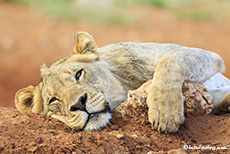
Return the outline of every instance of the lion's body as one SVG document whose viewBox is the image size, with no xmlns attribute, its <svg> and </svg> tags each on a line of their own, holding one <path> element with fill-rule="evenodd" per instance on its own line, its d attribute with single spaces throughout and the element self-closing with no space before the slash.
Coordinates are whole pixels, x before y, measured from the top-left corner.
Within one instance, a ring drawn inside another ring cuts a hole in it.
<svg viewBox="0 0 230 154">
<path fill-rule="evenodd" d="M 114 43 L 116 44 L 112 44 L 99 48 L 98 51 L 102 60 L 107 62 L 108 63 L 108 67 L 110 67 L 110 70 L 122 84 L 123 88 L 124 86 L 125 91 L 138 88 L 140 86 L 145 82 L 151 79 L 152 79 L 155 70 L 157 65 L 160 60 L 161 59 L 174 52 L 172 48 L 179 48 L 179 46 L 177 45 L 169 44 L 147 43 Z M 160 49 L 164 47 L 164 50 Z"/>
<path fill-rule="evenodd" d="M 19 110 L 25 113 L 31 112 L 35 112 L 51 116 L 64 122 L 71 127 L 84 130 L 98 129 L 106 125 L 111 117 L 109 111 L 126 98 L 127 91 L 135 89 L 139 87 L 145 82 L 153 78 L 153 80 L 147 100 L 147 104 L 149 109 L 149 121 L 153 124 L 153 128 L 163 131 L 175 132 L 178 128 L 179 124 L 183 123 L 184 119 L 183 111 L 182 94 L 181 90 L 183 82 L 187 80 L 189 81 L 202 83 L 218 73 L 224 71 L 224 66 L 223 61 L 217 54 L 197 48 L 190 48 L 172 44 L 146 43 L 117 43 L 108 45 L 97 49 L 96 45 L 92 37 L 86 33 L 82 32 L 77 34 L 74 50 L 74 55 L 60 59 L 52 64 L 50 68 L 43 66 L 41 70 L 42 74 L 42 80 L 38 86 L 20 90 L 16 96 L 16 105 Z M 218 105 L 220 102 L 213 102 Z"/>
<path fill-rule="evenodd" d="M 219 58 L 216 54 L 201 49 L 195 48 L 186 47 L 174 44 L 158 43 L 137 43 L 127 42 L 125 43 L 118 43 L 112 44 L 99 48 L 98 47 L 98 52 L 102 61 L 105 61 L 107 65 L 104 65 L 104 67 L 107 67 L 110 71 L 116 78 L 121 84 L 125 92 L 124 95 L 125 98 L 128 90 L 133 90 L 138 88 L 145 82 L 153 78 L 155 70 L 159 62 L 164 58 L 173 53 L 178 52 L 184 51 L 191 52 L 198 52 L 196 51 L 202 52 L 207 55 L 210 54 L 211 57 L 212 53 L 214 57 L 218 59 Z M 187 80 L 202 83 L 208 79 L 215 74 L 224 70 L 224 65 L 220 65 L 222 66 L 213 70 L 198 72 L 203 75 L 206 73 L 211 73 L 205 78 L 195 78 L 185 79 Z M 197 59 L 197 63 L 201 65 L 200 67 L 202 68 L 203 64 L 199 62 L 199 59 Z M 173 62 L 171 65 L 174 66 Z M 204 59 L 200 59 L 201 61 Z M 222 63 L 220 59 L 220 63 Z M 118 101 L 121 102 L 122 100 Z M 113 102 L 113 100 L 110 101 Z"/>
</svg>

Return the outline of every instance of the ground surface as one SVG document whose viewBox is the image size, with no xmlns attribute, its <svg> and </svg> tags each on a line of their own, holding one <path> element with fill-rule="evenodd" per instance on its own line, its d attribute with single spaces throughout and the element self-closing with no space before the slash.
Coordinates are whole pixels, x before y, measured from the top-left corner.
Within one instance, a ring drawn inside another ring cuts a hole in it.
<svg viewBox="0 0 230 154">
<path fill-rule="evenodd" d="M 74 33 L 81 30 L 87 31 L 94 36 L 99 47 L 109 43 L 122 41 L 157 42 L 170 42 L 188 46 L 198 47 L 217 52 L 223 57 L 226 65 L 226 75 L 230 78 L 230 64 L 229 60 L 230 54 L 229 50 L 230 26 L 229 22 L 219 20 L 215 21 L 201 21 L 197 22 L 189 21 L 181 21 L 175 20 L 173 16 L 165 10 L 148 8 L 134 10 L 134 12 L 142 11 L 140 21 L 133 25 L 124 27 L 120 26 L 107 26 L 97 25 L 86 22 L 73 22 L 59 21 L 49 17 L 45 17 L 31 8 L 13 4 L 8 4 L 0 2 L 0 101 L 0 120 L 0 152 L 3 153 L 126 153 L 145 153 L 153 151 L 165 153 L 183 152 L 183 146 L 186 144 L 193 146 L 206 145 L 216 147 L 228 147 L 230 144 L 230 123 L 229 114 L 219 116 L 198 114 L 187 117 L 185 123 L 177 134 L 160 134 L 152 130 L 150 125 L 145 118 L 139 117 L 122 117 L 118 114 L 114 114 L 111 125 L 101 131 L 81 132 L 73 132 L 60 122 L 50 118 L 35 114 L 24 115 L 18 112 L 14 107 L 14 95 L 17 90 L 30 84 L 34 85 L 38 83 L 40 79 L 40 75 L 39 68 L 42 63 L 46 62 L 48 66 L 55 60 L 61 57 L 70 55 L 72 51 Z M 201 151 L 208 153 L 229 153 L 229 150 L 216 151 L 211 150 L 207 151 Z M 200 153 L 196 150 L 185 152 L 194 152 Z"/>
<path fill-rule="evenodd" d="M 74 132 L 62 123 L 54 119 L 36 114 L 25 115 L 20 113 L 14 108 L 1 107 L 0 110 L 0 153 L 71 153 L 93 153 L 97 154 L 102 153 L 149 153 L 147 152 L 171 153 L 178 152 L 183 153 L 187 152 L 194 153 L 229 153 L 230 149 L 224 150 L 190 150 L 184 151 L 182 146 L 188 145 L 200 147 L 200 145 L 218 148 L 219 147 L 224 147 L 228 148 L 230 144 L 230 129 L 229 131 L 230 123 L 229 114 L 220 116 L 196 114 L 187 116 L 185 123 L 181 128 L 177 134 L 161 134 L 152 130 L 150 125 L 147 121 L 147 119 L 140 116 L 130 116 L 122 117 L 119 113 L 114 113 L 111 123 L 109 126 L 99 131 L 81 132 Z"/>
</svg>

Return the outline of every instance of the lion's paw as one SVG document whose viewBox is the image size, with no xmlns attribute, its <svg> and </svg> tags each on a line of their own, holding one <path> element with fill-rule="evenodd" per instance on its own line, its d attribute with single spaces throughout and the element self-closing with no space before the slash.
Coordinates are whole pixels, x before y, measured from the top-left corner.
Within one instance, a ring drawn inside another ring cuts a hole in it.
<svg viewBox="0 0 230 154">
<path fill-rule="evenodd" d="M 160 110 L 156 108 L 151 108 L 150 106 L 148 113 L 148 117 L 149 121 L 152 125 L 153 129 L 158 130 L 160 132 L 168 132 L 173 133 L 178 131 L 179 125 L 183 123 L 184 122 L 184 118 L 183 114 L 180 114 L 175 112 L 170 114 L 171 113 L 166 113 L 169 111 L 166 109 Z"/>
<path fill-rule="evenodd" d="M 150 94 L 147 99 L 148 108 L 148 117 L 149 121 L 152 125 L 153 129 L 157 130 L 160 132 L 167 132 L 173 133 L 177 131 L 178 131 L 179 125 L 183 123 L 185 118 L 184 117 L 183 105 L 182 96 L 176 94 L 179 94 L 177 93 L 173 93 L 173 95 L 171 95 L 166 92 L 158 94 L 155 92 L 154 94 L 148 93 Z"/>
</svg>

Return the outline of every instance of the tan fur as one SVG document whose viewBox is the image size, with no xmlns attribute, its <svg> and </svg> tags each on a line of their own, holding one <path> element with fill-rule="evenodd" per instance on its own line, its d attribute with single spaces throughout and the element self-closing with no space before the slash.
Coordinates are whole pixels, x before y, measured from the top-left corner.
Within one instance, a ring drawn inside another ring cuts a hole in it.
<svg viewBox="0 0 230 154">
<path fill-rule="evenodd" d="M 38 113 L 42 113 L 43 107 L 42 102 L 43 102 L 42 98 L 40 94 L 41 88 L 40 90 L 41 84 L 41 82 L 39 85 L 35 86 L 30 86 L 26 88 L 24 88 L 20 90 L 16 93 L 15 102 L 15 104 L 18 110 L 23 113 L 31 113 L 29 112 Z M 34 102 L 38 102 L 39 103 L 34 103 Z"/>
<path fill-rule="evenodd" d="M 207 51 L 201 49 L 185 47 L 173 44 L 145 43 L 117 43 L 98 48 L 92 36 L 85 32 L 78 32 L 75 36 L 74 55 L 62 58 L 53 63 L 49 68 L 42 64 L 41 71 L 42 79 L 38 86 L 30 86 L 21 90 L 16 94 L 15 103 L 17 108 L 24 113 L 36 112 L 56 118 L 62 121 L 71 127 L 77 130 L 88 130 L 99 129 L 107 124 L 111 116 L 110 110 L 116 107 L 121 101 L 125 100 L 127 91 L 132 90 L 137 88 L 147 81 L 153 79 L 147 100 L 147 104 L 149 109 L 149 121 L 153 124 L 153 128 L 163 132 L 176 132 L 179 126 L 184 120 L 182 96 L 181 86 L 185 80 L 196 82 L 203 82 L 219 72 L 225 71 L 223 61 L 217 54 Z"/>
<path fill-rule="evenodd" d="M 99 60 L 98 55 L 92 54 L 87 54 L 85 55 L 79 54 L 75 55 L 72 55 L 70 58 L 69 57 L 67 61 L 71 61 L 86 62 L 90 62 Z"/>
</svg>

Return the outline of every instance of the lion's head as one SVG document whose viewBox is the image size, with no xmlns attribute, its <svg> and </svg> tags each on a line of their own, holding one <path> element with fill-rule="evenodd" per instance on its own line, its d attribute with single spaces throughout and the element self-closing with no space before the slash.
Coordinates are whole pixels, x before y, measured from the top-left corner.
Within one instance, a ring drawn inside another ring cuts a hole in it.
<svg viewBox="0 0 230 154">
<path fill-rule="evenodd" d="M 109 65 L 104 61 L 100 60 L 100 55 L 97 50 L 96 44 L 92 36 L 85 32 L 78 32 L 75 36 L 74 54 L 69 57 L 62 58 L 53 63 L 49 69 L 44 63 L 41 67 L 41 74 L 42 78 L 40 82 L 37 86 L 30 86 L 20 90 L 16 93 L 15 104 L 18 110 L 24 113 L 28 113 L 32 112 L 50 116 L 60 120 L 76 130 L 89 130 L 98 129 L 106 125 L 109 121 L 111 117 L 111 113 L 110 112 L 117 104 L 123 98 L 119 98 L 120 93 L 124 91 L 121 87 L 119 82 L 115 78 L 106 66 Z"/>
</svg>

